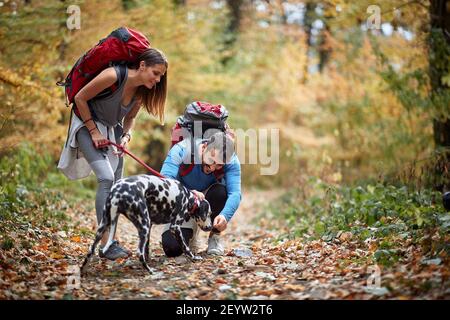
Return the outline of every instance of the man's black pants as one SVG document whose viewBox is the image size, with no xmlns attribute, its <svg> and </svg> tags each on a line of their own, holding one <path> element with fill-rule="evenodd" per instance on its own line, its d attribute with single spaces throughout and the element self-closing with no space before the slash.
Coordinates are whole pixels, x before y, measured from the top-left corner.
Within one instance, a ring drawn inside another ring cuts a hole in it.
<svg viewBox="0 0 450 320">
<path fill-rule="evenodd" d="M 225 205 L 227 198 L 226 186 L 220 183 L 216 183 L 212 185 L 204 192 L 206 200 L 210 203 L 212 213 L 211 218 L 214 222 L 215 217 L 221 212 Z M 173 257 L 180 256 L 183 252 L 181 247 L 176 239 L 169 229 L 162 233 L 162 246 L 165 253 L 168 257 Z M 193 228 L 181 228 L 184 239 L 189 245 L 189 242 L 193 236 Z M 219 233 L 215 228 L 211 231 L 214 232 Z"/>
</svg>

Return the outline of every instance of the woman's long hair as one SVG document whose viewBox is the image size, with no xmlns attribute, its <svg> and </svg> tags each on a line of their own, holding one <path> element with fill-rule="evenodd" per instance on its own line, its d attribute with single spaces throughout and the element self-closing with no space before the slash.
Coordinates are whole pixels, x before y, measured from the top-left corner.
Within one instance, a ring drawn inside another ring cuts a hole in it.
<svg viewBox="0 0 450 320">
<path fill-rule="evenodd" d="M 164 54 L 159 49 L 151 48 L 146 50 L 137 58 L 136 62 L 129 67 L 137 70 L 139 67 L 140 61 L 144 61 L 146 67 L 147 67 L 159 64 L 165 65 L 166 71 L 164 75 L 160 77 L 160 82 L 156 83 L 151 89 L 149 89 L 143 85 L 138 88 L 136 94 L 136 98 L 140 100 L 145 107 L 148 113 L 152 115 L 157 116 L 162 124 L 164 123 L 164 111 L 167 94 L 167 79 L 168 61 Z"/>
</svg>

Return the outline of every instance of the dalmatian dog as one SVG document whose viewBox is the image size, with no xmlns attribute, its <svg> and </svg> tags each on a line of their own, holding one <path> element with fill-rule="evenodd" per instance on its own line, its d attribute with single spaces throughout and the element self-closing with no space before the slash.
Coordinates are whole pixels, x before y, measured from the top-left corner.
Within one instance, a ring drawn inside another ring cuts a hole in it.
<svg viewBox="0 0 450 320">
<path fill-rule="evenodd" d="M 194 261 L 202 259 L 198 256 L 194 256 L 182 235 L 181 228 L 182 223 L 192 218 L 203 231 L 210 231 L 212 227 L 210 203 L 206 200 L 200 201 L 196 195 L 176 180 L 148 175 L 137 175 L 118 180 L 113 186 L 105 204 L 102 220 L 97 230 L 95 239 L 81 267 L 81 272 L 84 273 L 87 265 L 95 251 L 96 246 L 108 229 L 110 237 L 102 250 L 106 253 L 112 242 L 116 231 L 118 218 L 121 213 L 132 222 L 138 231 L 139 239 L 139 258 L 145 269 L 151 273 L 153 272 L 147 263 L 149 256 L 149 245 L 151 228 L 153 224 L 165 224 L 170 223 L 170 230 L 182 247 L 184 254 Z"/>
</svg>

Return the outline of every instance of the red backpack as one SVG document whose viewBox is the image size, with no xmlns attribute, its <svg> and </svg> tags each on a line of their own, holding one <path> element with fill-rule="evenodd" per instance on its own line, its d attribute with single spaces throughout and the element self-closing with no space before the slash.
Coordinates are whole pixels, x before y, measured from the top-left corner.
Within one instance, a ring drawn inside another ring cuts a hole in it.
<svg viewBox="0 0 450 320">
<path fill-rule="evenodd" d="M 228 110 L 222 105 L 215 105 L 205 102 L 196 101 L 187 105 L 183 115 L 178 117 L 177 121 L 172 129 L 171 138 L 172 146 L 183 140 L 182 129 L 187 129 L 190 134 L 191 150 L 191 164 L 181 164 L 179 172 L 180 176 L 185 176 L 193 170 L 194 166 L 194 138 L 202 138 L 204 134 L 208 129 L 217 129 L 221 130 L 229 135 L 234 139 L 234 136 L 229 126 L 226 121 L 228 117 Z M 199 132 L 202 136 L 194 136 L 194 122 L 198 121 L 201 122 L 201 132 Z M 224 168 L 214 171 L 214 175 L 218 181 L 224 176 Z"/>
<path fill-rule="evenodd" d="M 107 67 L 116 64 L 124 64 L 130 62 L 134 62 L 141 53 L 150 48 L 150 43 L 146 37 L 138 31 L 126 27 L 122 27 L 113 31 L 105 38 L 100 40 L 97 45 L 92 48 L 79 58 L 69 73 L 64 81 L 59 81 L 55 84 L 65 87 L 66 105 L 67 106 L 74 102 L 75 95 L 91 80 Z M 112 92 L 116 89 L 114 84 L 109 91 Z M 74 108 L 75 113 L 78 111 Z"/>
</svg>

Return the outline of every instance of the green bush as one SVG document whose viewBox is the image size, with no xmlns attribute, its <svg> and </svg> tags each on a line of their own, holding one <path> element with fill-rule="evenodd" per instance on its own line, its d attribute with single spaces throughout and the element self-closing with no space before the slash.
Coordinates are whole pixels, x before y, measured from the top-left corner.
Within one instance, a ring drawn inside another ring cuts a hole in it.
<svg viewBox="0 0 450 320">
<path fill-rule="evenodd" d="M 449 253 L 450 247 L 445 241 L 445 237 L 448 233 L 450 228 L 450 214 L 446 213 L 441 204 L 441 194 L 430 190 L 413 191 L 405 187 L 379 184 L 353 187 L 338 187 L 326 184 L 318 179 L 312 178 L 307 185 L 312 187 L 306 194 L 304 190 L 295 189 L 285 194 L 269 207 L 269 211 L 275 218 L 279 218 L 289 229 L 288 237 L 306 237 L 331 241 L 344 232 L 351 232 L 355 239 L 363 241 L 369 238 L 380 240 L 379 249 L 372 258 L 380 263 L 388 265 L 395 263 L 399 258 L 399 253 L 396 247 L 396 239 L 404 239 L 409 238 L 413 241 L 420 244 L 431 241 L 429 235 L 437 233 L 439 235 L 430 246 L 429 255 L 435 255 L 442 251 Z"/>
<path fill-rule="evenodd" d="M 15 244 L 9 240 L 8 234 L 20 226 L 42 225 L 63 230 L 67 228 L 67 223 L 69 219 L 65 213 L 69 202 L 73 198 L 81 195 L 85 198 L 93 197 L 93 189 L 79 181 L 75 182 L 69 180 L 57 171 L 54 159 L 48 154 L 38 154 L 30 144 L 23 144 L 13 150 L 9 154 L 3 155 L 0 159 L 0 232 L 1 248 L 7 249 Z M 90 183 L 91 179 L 84 183 Z"/>
<path fill-rule="evenodd" d="M 36 186 L 38 182 L 43 180 L 54 165 L 51 156 L 45 154 L 43 155 L 38 155 L 33 147 L 28 144 L 22 144 L 19 148 L 12 150 L 9 154 L 3 155 L 0 159 L 0 186 L 2 187 L 3 191 L 9 194 L 14 194 L 19 186 L 19 193 L 26 190 L 25 186 Z"/>
</svg>

